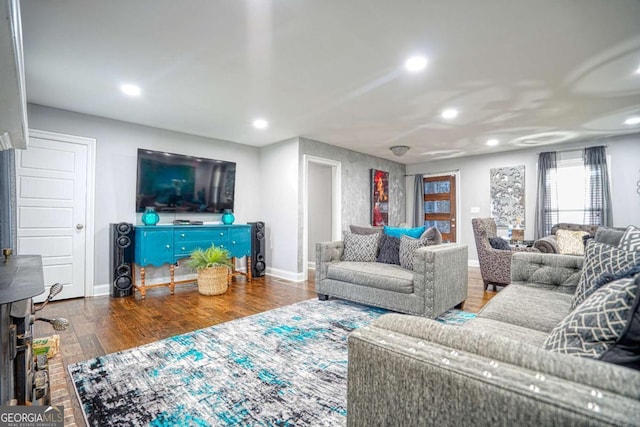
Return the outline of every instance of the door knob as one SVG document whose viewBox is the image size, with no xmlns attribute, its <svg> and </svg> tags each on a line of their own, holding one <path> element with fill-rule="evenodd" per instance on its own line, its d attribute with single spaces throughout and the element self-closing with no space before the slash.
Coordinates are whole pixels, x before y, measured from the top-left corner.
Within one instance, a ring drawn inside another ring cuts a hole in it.
<svg viewBox="0 0 640 427">
<path fill-rule="evenodd" d="M 79 231 L 80 230 L 84 228 L 84 225 L 82 224 L 77 224 L 76 227 Z"/>
</svg>

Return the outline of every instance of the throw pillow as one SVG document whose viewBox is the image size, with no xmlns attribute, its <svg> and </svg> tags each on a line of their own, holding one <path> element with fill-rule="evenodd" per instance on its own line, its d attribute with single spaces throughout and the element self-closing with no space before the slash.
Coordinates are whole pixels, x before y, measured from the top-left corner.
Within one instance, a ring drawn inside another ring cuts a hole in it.
<svg viewBox="0 0 640 427">
<path fill-rule="evenodd" d="M 344 247 L 342 260 L 345 261 L 368 262 L 375 262 L 378 249 L 378 245 L 380 234 L 378 233 L 367 235 L 360 235 L 345 231 L 344 234 Z"/>
<path fill-rule="evenodd" d="M 553 329 L 543 345 L 545 349 L 565 354 L 598 359 L 640 370 L 640 342 L 637 337 L 640 332 L 640 314 L 638 310 L 640 303 L 640 273 L 632 277 L 622 278 L 604 285 L 590 296 Z"/>
<path fill-rule="evenodd" d="M 382 234 L 380 242 L 380 249 L 377 258 L 376 262 L 391 264 L 400 265 L 399 253 L 400 247 L 400 238 L 395 237 L 384 234 Z"/>
<path fill-rule="evenodd" d="M 355 234 L 362 235 L 367 235 L 379 233 L 382 233 L 383 229 L 382 227 L 366 226 L 364 226 L 350 225 L 350 231 Z"/>
<path fill-rule="evenodd" d="M 413 257 L 415 250 L 422 246 L 426 246 L 427 242 L 420 239 L 415 239 L 405 235 L 400 238 L 400 248 L 399 252 L 400 264 L 404 269 L 413 270 Z"/>
<path fill-rule="evenodd" d="M 603 284 L 599 277 L 605 275 L 613 275 L 628 270 L 640 262 L 640 251 L 631 252 L 622 250 L 616 247 L 590 240 L 585 251 L 585 258 L 580 279 L 573 298 L 571 308 L 574 309 Z"/>
<path fill-rule="evenodd" d="M 630 225 L 625 231 L 622 237 L 618 246 L 621 249 L 629 251 L 640 251 L 640 229 L 632 225 Z"/>
<path fill-rule="evenodd" d="M 559 253 L 567 255 L 584 255 L 584 242 L 583 237 L 591 235 L 585 231 L 557 230 L 556 234 L 557 244 Z"/>
<path fill-rule="evenodd" d="M 491 237 L 490 236 L 489 241 L 490 244 L 493 249 L 504 250 L 511 250 L 511 248 L 508 242 L 504 239 L 500 237 Z"/>
<path fill-rule="evenodd" d="M 404 235 L 414 238 L 419 238 L 425 231 L 425 226 L 418 227 L 412 228 L 408 228 L 394 227 L 384 226 L 384 233 L 391 236 L 399 238 Z"/>
<path fill-rule="evenodd" d="M 434 226 L 427 228 L 424 232 L 420 237 L 421 240 L 426 240 L 428 243 L 428 245 L 437 245 L 442 244 L 442 235 L 440 231 Z"/>
<path fill-rule="evenodd" d="M 622 237 L 625 232 L 625 230 L 600 226 L 597 230 L 594 237 L 595 241 L 608 244 L 612 246 L 618 246 Z"/>
</svg>

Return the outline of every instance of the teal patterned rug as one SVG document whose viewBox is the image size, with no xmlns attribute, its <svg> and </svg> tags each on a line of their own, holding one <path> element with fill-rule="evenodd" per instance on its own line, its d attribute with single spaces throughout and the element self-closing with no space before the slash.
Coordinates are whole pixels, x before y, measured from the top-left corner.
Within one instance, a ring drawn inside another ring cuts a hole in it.
<svg viewBox="0 0 640 427">
<path fill-rule="evenodd" d="M 320 426 L 344 425 L 346 420 L 347 336 L 352 330 L 369 324 L 387 311 L 338 300 L 320 301 L 314 299 L 166 339 L 139 347 L 71 365 L 69 370 L 88 425 L 93 426 L 303 426 L 307 425 Z M 457 310 L 451 310 L 436 320 L 446 323 L 460 324 L 476 315 Z"/>
</svg>

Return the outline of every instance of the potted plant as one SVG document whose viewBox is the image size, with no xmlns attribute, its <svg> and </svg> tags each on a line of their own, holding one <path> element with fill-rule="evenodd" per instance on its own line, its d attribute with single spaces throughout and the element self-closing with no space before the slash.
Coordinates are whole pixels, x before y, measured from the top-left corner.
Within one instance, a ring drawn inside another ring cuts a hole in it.
<svg viewBox="0 0 640 427">
<path fill-rule="evenodd" d="M 229 252 L 225 249 L 213 245 L 206 249 L 197 249 L 191 252 L 189 259 L 185 262 L 187 267 L 197 272 L 197 280 L 199 293 L 205 295 L 217 295 L 225 293 L 228 289 L 229 275 L 229 270 L 232 266 Z"/>
</svg>

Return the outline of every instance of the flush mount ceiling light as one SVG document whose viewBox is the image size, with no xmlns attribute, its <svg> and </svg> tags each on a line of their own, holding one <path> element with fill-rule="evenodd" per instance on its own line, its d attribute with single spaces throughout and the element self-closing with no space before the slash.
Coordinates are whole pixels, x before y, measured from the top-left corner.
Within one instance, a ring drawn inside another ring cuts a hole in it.
<svg viewBox="0 0 640 427">
<path fill-rule="evenodd" d="M 394 146 L 390 147 L 390 149 L 395 156 L 402 156 L 406 154 L 410 148 L 411 147 L 401 145 L 399 146 Z"/>
<path fill-rule="evenodd" d="M 445 119 L 452 119 L 457 117 L 459 113 L 457 109 L 450 108 L 445 110 L 441 113 L 441 117 Z"/>
<path fill-rule="evenodd" d="M 268 127 L 268 123 L 266 120 L 262 119 L 256 119 L 255 121 L 254 119 L 253 125 L 254 127 L 259 129 L 263 129 Z"/>
<path fill-rule="evenodd" d="M 406 60 L 405 67 L 408 71 L 412 72 L 416 72 L 421 71 L 425 69 L 427 65 L 427 58 L 420 56 L 413 56 Z"/>
<path fill-rule="evenodd" d="M 635 116 L 627 119 L 624 123 L 627 125 L 633 125 L 640 124 L 640 116 Z"/>
<path fill-rule="evenodd" d="M 640 74 L 640 66 L 638 66 L 638 67 L 635 71 L 636 74 Z"/>
<path fill-rule="evenodd" d="M 121 91 L 125 94 L 129 96 L 138 96 L 141 94 L 141 90 L 139 86 L 131 84 L 122 84 L 120 87 Z"/>
<path fill-rule="evenodd" d="M 495 139 L 490 139 L 485 143 L 489 146 L 495 146 L 499 144 L 499 140 Z"/>
</svg>

